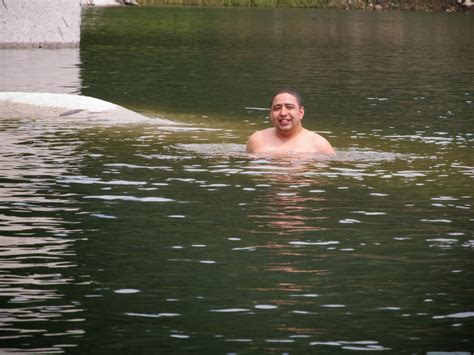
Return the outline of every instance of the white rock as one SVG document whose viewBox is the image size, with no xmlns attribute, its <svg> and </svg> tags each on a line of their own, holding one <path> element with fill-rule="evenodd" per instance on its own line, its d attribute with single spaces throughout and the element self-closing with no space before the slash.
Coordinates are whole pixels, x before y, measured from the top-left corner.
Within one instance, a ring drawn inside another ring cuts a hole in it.
<svg viewBox="0 0 474 355">
<path fill-rule="evenodd" d="M 120 106 L 102 100 L 90 97 L 70 94 L 37 93 L 16 92 L 0 92 L 0 101 L 5 101 L 13 103 L 25 104 L 37 106 L 62 108 L 71 110 L 80 109 L 88 110 L 96 112 L 103 112 L 117 109 Z"/>
<path fill-rule="evenodd" d="M 71 94 L 36 93 L 18 92 L 0 92 L 0 119 L 5 118 L 54 118 L 71 119 L 78 122 L 98 123 L 102 122 L 111 123 L 145 123 L 166 125 L 171 123 L 170 121 L 157 118 L 150 118 L 115 104 L 102 100 L 91 97 Z"/>
</svg>

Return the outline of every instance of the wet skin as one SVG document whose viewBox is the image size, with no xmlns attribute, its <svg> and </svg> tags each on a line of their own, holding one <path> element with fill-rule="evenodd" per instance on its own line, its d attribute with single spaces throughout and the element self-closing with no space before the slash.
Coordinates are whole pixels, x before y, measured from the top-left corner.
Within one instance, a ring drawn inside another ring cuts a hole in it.
<svg viewBox="0 0 474 355">
<path fill-rule="evenodd" d="M 304 128 L 301 123 L 305 114 L 304 107 L 299 105 L 298 100 L 292 95 L 288 93 L 282 93 L 274 97 L 270 110 L 270 115 L 271 121 L 274 127 L 253 133 L 248 141 L 246 149 L 248 153 L 286 153 L 290 152 L 305 153 L 312 152 L 326 154 L 335 154 L 334 150 L 328 141 L 323 137 Z"/>
</svg>

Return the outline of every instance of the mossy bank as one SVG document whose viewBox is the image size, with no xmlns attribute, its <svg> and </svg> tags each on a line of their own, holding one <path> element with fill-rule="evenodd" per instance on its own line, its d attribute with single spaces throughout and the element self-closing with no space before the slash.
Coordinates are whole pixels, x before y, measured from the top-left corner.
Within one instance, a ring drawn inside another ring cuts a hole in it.
<svg viewBox="0 0 474 355">
<path fill-rule="evenodd" d="M 407 10 L 430 11 L 445 11 L 449 12 L 466 11 L 472 11 L 474 8 L 474 4 L 472 0 L 138 0 L 139 4 L 144 5 L 150 5 L 191 6 L 231 6 L 254 7 L 286 7 L 309 8 L 329 8 L 371 10 Z"/>
</svg>

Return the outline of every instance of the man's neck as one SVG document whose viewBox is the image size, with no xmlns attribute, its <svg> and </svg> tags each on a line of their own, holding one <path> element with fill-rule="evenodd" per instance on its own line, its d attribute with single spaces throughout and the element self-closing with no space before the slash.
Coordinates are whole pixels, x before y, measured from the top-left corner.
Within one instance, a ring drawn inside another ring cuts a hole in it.
<svg viewBox="0 0 474 355">
<path fill-rule="evenodd" d="M 296 129 L 297 130 L 291 131 L 287 131 L 289 132 L 284 131 L 280 131 L 277 129 L 276 128 L 276 133 L 277 137 L 283 140 L 289 140 L 299 135 L 305 129 L 301 126 Z"/>
</svg>

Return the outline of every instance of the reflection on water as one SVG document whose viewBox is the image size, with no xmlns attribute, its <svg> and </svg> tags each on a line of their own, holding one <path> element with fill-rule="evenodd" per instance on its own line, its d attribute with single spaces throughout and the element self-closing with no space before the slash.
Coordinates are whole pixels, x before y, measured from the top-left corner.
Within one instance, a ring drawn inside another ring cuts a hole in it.
<svg viewBox="0 0 474 355">
<path fill-rule="evenodd" d="M 79 48 L 69 48 L 67 49 L 56 49 L 52 50 L 44 49 L 3 49 L 0 52 L 0 91 L 42 92 L 55 93 L 75 94 L 79 93 L 81 89 L 80 68 L 80 57 Z"/>
<path fill-rule="evenodd" d="M 133 348 L 135 339 L 160 347 L 209 349 L 207 343 L 223 352 L 246 351 L 249 347 L 278 352 L 332 348 L 368 351 L 401 349 L 398 340 L 412 338 L 410 348 L 433 344 L 440 350 L 447 344 L 467 341 L 472 320 L 468 292 L 460 295 L 458 291 L 469 289 L 467 282 L 472 271 L 468 257 L 473 249 L 470 230 L 472 199 L 465 187 L 473 172 L 461 154 L 451 161 L 450 155 L 438 156 L 439 146 L 433 143 L 431 154 L 394 153 L 366 148 L 339 149 L 336 157 L 287 156 L 283 158 L 245 155 L 243 145 L 210 136 L 223 133 L 187 125 L 176 131 L 153 126 L 65 127 L 52 121 L 38 122 L 4 120 L 2 134 L 7 138 L 2 155 L 1 277 L 3 306 L 2 331 L 6 349 L 34 349 L 47 352 L 63 351 L 72 345 L 85 350 L 88 343 L 106 350 L 118 341 Z M 384 334 L 369 325 L 375 322 L 402 324 L 401 331 L 384 325 Z M 454 183 L 445 186 L 447 177 Z"/>
<path fill-rule="evenodd" d="M 0 158 L 1 194 L 0 217 L 0 293 L 2 313 L 0 333 L 4 350 L 14 351 L 20 343 L 33 345 L 37 336 L 53 336 L 58 337 L 82 335 L 83 331 L 75 325 L 68 325 L 69 322 L 80 322 L 84 320 L 80 314 L 83 308 L 77 303 L 66 300 L 64 294 L 57 288 L 72 284 L 76 281 L 63 270 L 77 266 L 71 257 L 75 255 L 74 245 L 75 239 L 68 236 L 80 231 L 78 223 L 65 216 L 79 212 L 72 194 L 58 189 L 54 177 L 63 174 L 80 161 L 76 150 L 80 142 L 70 136 L 71 130 L 32 121 L 20 122 L 13 120 L 3 120 L 0 135 L 2 146 Z M 54 346 L 55 342 L 40 351 L 57 352 L 68 345 Z M 51 321 L 63 325 L 52 328 L 48 325 Z"/>
<path fill-rule="evenodd" d="M 255 188 L 246 188 L 249 190 L 257 188 L 266 188 L 268 192 L 257 200 L 258 205 L 262 206 L 260 213 L 250 216 L 258 221 L 256 225 L 259 228 L 255 231 L 274 231 L 280 235 L 289 235 L 293 234 L 300 235 L 305 232 L 309 233 L 323 230 L 316 221 L 326 219 L 323 215 L 324 198 L 315 194 L 309 196 L 300 193 L 301 189 L 305 189 L 315 184 L 315 179 L 305 176 L 307 172 L 312 174 L 318 171 L 323 171 L 328 167 L 328 163 L 320 160 L 316 157 L 312 159 L 299 160 L 304 157 L 292 157 L 287 156 L 269 160 L 262 159 L 254 160 L 244 173 L 253 175 L 258 182 Z M 317 183 L 325 184 L 324 178 Z"/>
<path fill-rule="evenodd" d="M 0 123 L 0 351 L 102 353 L 128 352 L 197 353 L 300 353 L 354 351 L 382 351 L 400 353 L 471 351 L 474 316 L 472 306 L 473 287 L 472 180 L 472 87 L 469 79 L 471 50 L 460 33 L 468 33 L 472 22 L 431 14 L 371 13 L 208 9 L 131 9 L 96 9 L 89 27 L 86 16 L 80 68 L 87 94 L 122 104 L 129 102 L 154 116 L 160 114 L 179 122 L 172 125 L 85 125 L 68 118 L 41 120 L 2 119 Z M 269 125 L 264 99 L 267 87 L 295 80 L 308 94 L 308 128 L 323 129 L 339 153 L 334 157 L 246 155 L 244 143 L 251 132 Z M 296 50 L 284 36 L 305 42 Z M 462 53 L 456 66 L 445 66 Z M 260 48 L 280 49 L 264 55 Z M 416 67 L 403 65 L 419 57 Z"/>
</svg>

